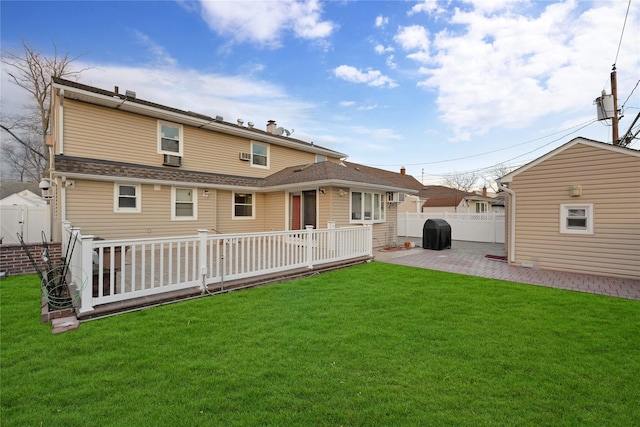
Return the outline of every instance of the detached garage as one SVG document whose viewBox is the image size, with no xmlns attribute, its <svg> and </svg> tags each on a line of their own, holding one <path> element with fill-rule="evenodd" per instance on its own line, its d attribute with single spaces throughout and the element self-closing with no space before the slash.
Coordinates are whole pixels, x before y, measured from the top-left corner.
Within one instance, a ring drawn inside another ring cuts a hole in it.
<svg viewBox="0 0 640 427">
<path fill-rule="evenodd" d="M 500 186 L 507 194 L 506 248 L 510 264 L 552 270 L 640 279 L 640 151 L 582 138 L 577 138 L 528 164 L 500 178 Z"/>
</svg>

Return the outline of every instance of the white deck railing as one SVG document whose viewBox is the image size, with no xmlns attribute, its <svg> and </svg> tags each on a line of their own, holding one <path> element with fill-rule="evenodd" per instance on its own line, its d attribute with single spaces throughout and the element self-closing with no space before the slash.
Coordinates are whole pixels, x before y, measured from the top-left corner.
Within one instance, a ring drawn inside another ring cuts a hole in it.
<svg viewBox="0 0 640 427">
<path fill-rule="evenodd" d="M 96 240 L 94 236 L 82 236 L 79 228 L 74 228 L 65 223 L 63 239 L 63 253 L 69 252 L 71 282 L 80 293 L 79 310 L 81 314 L 92 311 L 95 306 L 179 290 L 199 287 L 203 293 L 211 286 L 222 290 L 226 281 L 244 279 L 301 268 L 312 269 L 319 265 L 373 255 L 371 226 L 272 232 L 209 235 L 206 230 L 199 230 L 196 236 L 138 239 Z"/>
</svg>

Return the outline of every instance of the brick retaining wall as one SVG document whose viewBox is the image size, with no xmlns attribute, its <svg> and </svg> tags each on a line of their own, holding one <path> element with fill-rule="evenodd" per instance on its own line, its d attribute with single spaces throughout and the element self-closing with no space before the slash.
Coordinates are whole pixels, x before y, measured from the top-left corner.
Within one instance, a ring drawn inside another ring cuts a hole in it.
<svg viewBox="0 0 640 427">
<path fill-rule="evenodd" d="M 19 244 L 7 244 L 5 245 L 0 245 L 0 272 L 4 272 L 6 276 L 11 276 L 31 274 L 37 273 L 26 253 Z M 46 263 L 42 260 L 42 256 L 44 248 L 40 242 L 39 244 L 28 244 L 26 245 L 34 260 L 43 272 L 47 269 Z M 49 252 L 51 260 L 50 262 L 53 267 L 61 265 L 61 257 L 62 253 L 61 243 L 49 243 Z"/>
</svg>

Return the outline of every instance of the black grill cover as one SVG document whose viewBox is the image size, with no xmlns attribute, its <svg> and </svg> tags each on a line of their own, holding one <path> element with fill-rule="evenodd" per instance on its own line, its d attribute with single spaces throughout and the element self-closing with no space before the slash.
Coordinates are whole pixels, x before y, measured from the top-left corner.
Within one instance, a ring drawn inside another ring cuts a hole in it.
<svg viewBox="0 0 640 427">
<path fill-rule="evenodd" d="M 423 226 L 423 248 L 435 250 L 450 249 L 451 247 L 451 227 L 444 219 L 428 219 Z"/>
</svg>

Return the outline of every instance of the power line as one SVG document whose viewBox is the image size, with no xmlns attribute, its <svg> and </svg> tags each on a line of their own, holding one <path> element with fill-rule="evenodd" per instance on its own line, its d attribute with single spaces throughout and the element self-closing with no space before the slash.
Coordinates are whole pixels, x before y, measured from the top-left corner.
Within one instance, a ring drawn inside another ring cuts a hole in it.
<svg viewBox="0 0 640 427">
<path fill-rule="evenodd" d="M 517 147 L 524 145 L 562 133 L 572 129 L 577 128 L 573 131 L 565 134 L 559 138 L 533 150 L 532 152 L 544 147 L 584 128 L 592 124 L 598 120 L 596 119 L 592 119 L 590 120 L 549 134 L 510 146 L 486 152 L 455 158 L 423 163 L 406 164 L 398 165 L 400 164 L 372 165 L 368 165 L 374 167 L 387 167 L 410 166 L 420 166 L 445 163 L 473 158 L 511 149 Z M 523 155 L 529 154 L 527 152 Z M 522 156 L 518 156 L 517 158 Z"/>
<path fill-rule="evenodd" d="M 624 33 L 631 3 L 631 0 L 629 0 L 627 10 L 625 16 L 623 25 L 619 42 L 614 62 L 614 69 L 615 67 L 616 62 L 617 64 L 618 56 L 620 51 Z"/>
</svg>

